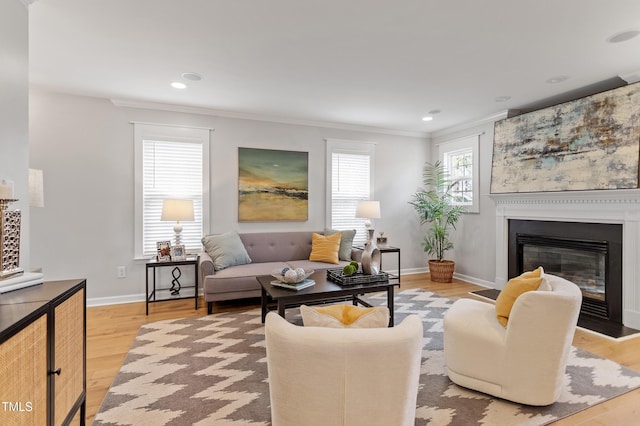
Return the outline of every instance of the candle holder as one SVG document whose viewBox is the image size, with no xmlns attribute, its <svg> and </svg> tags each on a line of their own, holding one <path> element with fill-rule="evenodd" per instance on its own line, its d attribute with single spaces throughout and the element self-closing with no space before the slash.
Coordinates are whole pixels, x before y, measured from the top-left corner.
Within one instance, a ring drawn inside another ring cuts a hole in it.
<svg viewBox="0 0 640 426">
<path fill-rule="evenodd" d="M 18 201 L 17 199 L 0 199 L 0 247 L 1 251 L 0 264 L 0 280 L 15 276 L 24 272 L 19 266 L 20 246 L 20 234 L 21 214 L 20 210 L 9 211 L 8 208 L 10 203 Z"/>
</svg>

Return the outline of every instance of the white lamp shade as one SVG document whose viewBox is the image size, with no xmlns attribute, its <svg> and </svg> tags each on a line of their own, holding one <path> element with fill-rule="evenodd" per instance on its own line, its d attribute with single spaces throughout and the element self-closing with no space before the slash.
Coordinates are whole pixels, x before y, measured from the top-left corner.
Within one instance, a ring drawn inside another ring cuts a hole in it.
<svg viewBox="0 0 640 426">
<path fill-rule="evenodd" d="M 38 169 L 29 169 L 29 177 L 28 181 L 29 189 L 29 203 L 30 207 L 44 207 L 43 180 L 43 171 Z"/>
<path fill-rule="evenodd" d="M 356 209 L 356 217 L 360 218 L 375 219 L 381 217 L 380 209 L 380 205 L 379 201 L 358 201 Z"/>
<path fill-rule="evenodd" d="M 194 215 L 193 200 L 181 199 L 164 199 L 160 221 L 194 221 Z"/>
</svg>

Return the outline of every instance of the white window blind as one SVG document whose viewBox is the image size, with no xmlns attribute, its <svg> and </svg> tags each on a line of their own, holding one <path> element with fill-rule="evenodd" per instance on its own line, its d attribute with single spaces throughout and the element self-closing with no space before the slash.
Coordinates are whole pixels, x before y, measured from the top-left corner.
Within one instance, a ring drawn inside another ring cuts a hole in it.
<svg viewBox="0 0 640 426">
<path fill-rule="evenodd" d="M 202 219 L 202 187 L 203 153 L 202 144 L 197 143 L 143 140 L 143 255 L 155 254 L 157 241 L 166 240 L 174 240 L 173 222 L 160 221 L 163 203 L 164 199 L 188 199 L 193 200 L 194 210 L 194 221 L 182 222 L 183 229 L 181 236 L 181 241 L 187 251 L 197 251 L 201 246 L 201 239 L 203 234 Z"/>
<path fill-rule="evenodd" d="M 158 241 L 170 241 L 175 244 L 174 222 L 160 221 L 164 199 L 193 199 L 194 213 L 194 221 L 182 221 L 181 244 L 185 245 L 185 250 L 190 253 L 199 251 L 202 247 L 201 239 L 208 231 L 208 190 L 209 184 L 208 159 L 209 129 L 204 129 L 143 124 L 135 123 L 136 165 L 136 227 L 135 250 L 137 258 L 156 255 Z"/>
<path fill-rule="evenodd" d="M 328 226 L 333 229 L 340 230 L 356 229 L 354 244 L 361 245 L 366 242 L 367 234 L 364 224 L 365 219 L 355 217 L 356 208 L 358 201 L 371 199 L 372 189 L 372 172 L 373 144 L 333 141 L 328 141 L 329 169 L 327 175 L 331 177 L 327 185 L 331 192 L 328 198 Z"/>
</svg>

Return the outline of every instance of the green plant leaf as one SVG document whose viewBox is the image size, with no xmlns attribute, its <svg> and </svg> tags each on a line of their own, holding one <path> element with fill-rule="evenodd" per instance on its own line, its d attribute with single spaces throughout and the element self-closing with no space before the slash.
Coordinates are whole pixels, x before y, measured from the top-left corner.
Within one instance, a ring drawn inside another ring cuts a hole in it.
<svg viewBox="0 0 640 426">
<path fill-rule="evenodd" d="M 452 204 L 451 191 L 455 183 L 450 180 L 445 168 L 439 160 L 434 163 L 426 163 L 423 169 L 423 188 L 416 192 L 409 201 L 418 215 L 421 225 L 430 224 L 429 228 L 426 232 L 423 242 L 424 251 L 430 255 L 435 256 L 438 261 L 442 261 L 447 250 L 453 249 L 453 244 L 450 240 L 450 229 L 454 229 L 465 210 L 463 206 Z"/>
</svg>

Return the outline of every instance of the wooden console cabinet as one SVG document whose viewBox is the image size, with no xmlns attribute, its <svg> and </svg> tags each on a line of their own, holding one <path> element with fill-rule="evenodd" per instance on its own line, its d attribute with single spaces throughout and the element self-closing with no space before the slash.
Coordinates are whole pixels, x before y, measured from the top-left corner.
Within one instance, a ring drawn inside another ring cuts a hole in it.
<svg viewBox="0 0 640 426">
<path fill-rule="evenodd" d="M 86 280 L 66 280 L 49 282 L 0 295 L 0 425 L 68 425 L 79 412 L 80 425 L 85 425 L 86 395 Z"/>
</svg>

